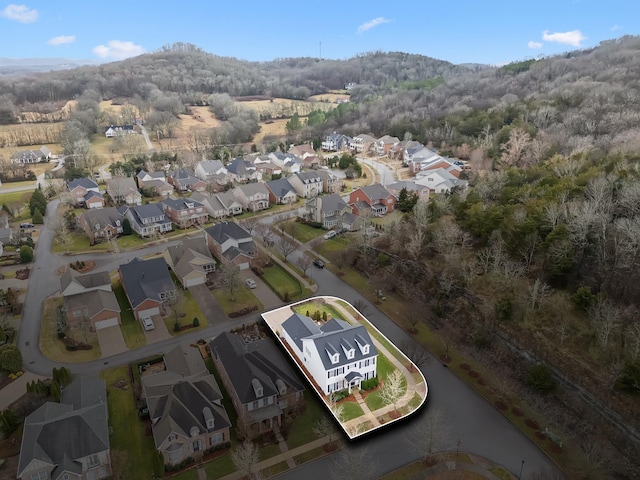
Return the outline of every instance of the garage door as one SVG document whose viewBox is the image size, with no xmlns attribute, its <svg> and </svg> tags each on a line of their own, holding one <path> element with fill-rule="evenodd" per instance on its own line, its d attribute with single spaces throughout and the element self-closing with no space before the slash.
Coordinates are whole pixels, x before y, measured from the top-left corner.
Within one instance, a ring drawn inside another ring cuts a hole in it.
<svg viewBox="0 0 640 480">
<path fill-rule="evenodd" d="M 204 277 L 200 276 L 201 277 L 185 278 L 185 287 L 188 287 L 197 285 L 204 284 Z"/>
<path fill-rule="evenodd" d="M 95 325 L 96 330 L 113 326 L 117 326 L 118 324 L 118 319 L 119 318 L 116 317 L 112 318 L 96 322 Z"/>
<path fill-rule="evenodd" d="M 249 269 L 250 265 L 248 262 L 244 262 L 246 263 L 242 263 L 238 264 L 238 266 L 240 269 L 241 270 L 245 270 Z"/>
<path fill-rule="evenodd" d="M 153 308 L 144 310 L 140 310 L 138 313 L 138 319 L 140 319 L 145 317 L 149 317 L 160 314 L 160 309 L 159 307 L 155 307 Z"/>
</svg>

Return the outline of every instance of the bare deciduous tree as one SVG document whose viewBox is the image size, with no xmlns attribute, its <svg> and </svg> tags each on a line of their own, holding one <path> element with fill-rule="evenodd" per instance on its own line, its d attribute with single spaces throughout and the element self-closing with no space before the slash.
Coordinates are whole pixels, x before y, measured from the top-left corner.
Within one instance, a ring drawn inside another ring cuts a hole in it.
<svg viewBox="0 0 640 480">
<path fill-rule="evenodd" d="M 276 241 L 274 247 L 278 253 L 279 253 L 283 256 L 285 261 L 287 261 L 289 255 L 294 252 L 297 248 L 297 243 L 293 240 L 287 237 L 279 237 Z"/>
<path fill-rule="evenodd" d="M 307 254 L 303 253 L 297 257 L 296 261 L 296 265 L 302 270 L 306 277 L 306 272 L 309 268 L 311 265 L 313 261 Z"/>
<path fill-rule="evenodd" d="M 259 461 L 259 449 L 253 442 L 246 440 L 237 446 L 231 453 L 232 460 L 237 469 L 246 475 L 251 480 L 261 480 L 262 476 L 257 468 Z"/>
<path fill-rule="evenodd" d="M 396 409 L 396 405 L 399 399 L 403 396 L 406 391 L 406 381 L 401 371 L 395 368 L 385 379 L 383 384 L 378 393 L 380 398 L 385 404 L 389 404 L 393 406 L 394 410 Z"/>
<path fill-rule="evenodd" d="M 376 476 L 376 463 L 368 451 L 364 448 L 358 448 L 349 446 L 334 457 L 332 468 L 333 478 L 343 478 L 353 480 L 373 480 Z"/>
<path fill-rule="evenodd" d="M 221 265 L 220 271 L 222 283 L 229 292 L 230 297 L 231 301 L 235 301 L 235 292 L 240 283 L 240 268 L 235 264 L 228 262 L 226 262 Z"/>
<path fill-rule="evenodd" d="M 614 328 L 619 324 L 621 317 L 621 313 L 620 309 L 609 301 L 604 299 L 598 299 L 593 307 L 589 311 L 589 315 L 592 321 L 595 331 L 597 340 L 601 347 L 605 348 L 607 345 L 611 334 Z"/>
<path fill-rule="evenodd" d="M 424 462 L 430 460 L 435 452 L 448 448 L 451 438 L 451 432 L 448 420 L 444 412 L 438 409 L 430 409 L 425 417 L 422 421 L 416 423 L 407 433 L 407 437 L 412 447 L 422 458 Z"/>
<path fill-rule="evenodd" d="M 406 355 L 417 368 L 422 369 L 429 365 L 433 358 L 432 356 L 422 345 L 415 341 L 408 340 L 403 342 L 400 346 L 401 351 Z"/>
<path fill-rule="evenodd" d="M 244 219 L 242 223 L 246 230 L 251 234 L 260 222 L 260 217 L 254 215 Z"/>
<path fill-rule="evenodd" d="M 328 437 L 328 444 L 332 446 L 338 432 L 335 421 L 327 416 L 323 414 L 320 419 L 316 423 L 313 428 L 314 435 L 319 438 Z"/>
</svg>

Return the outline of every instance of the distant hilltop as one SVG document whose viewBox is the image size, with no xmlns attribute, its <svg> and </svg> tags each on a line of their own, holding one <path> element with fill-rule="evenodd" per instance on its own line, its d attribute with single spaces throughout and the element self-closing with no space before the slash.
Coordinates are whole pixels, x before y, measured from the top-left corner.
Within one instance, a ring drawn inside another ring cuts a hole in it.
<svg viewBox="0 0 640 480">
<path fill-rule="evenodd" d="M 0 57 L 0 75 L 24 75 L 32 73 L 71 69 L 86 65 L 96 65 L 100 63 L 94 60 L 84 59 L 48 58 L 14 58 Z"/>
</svg>

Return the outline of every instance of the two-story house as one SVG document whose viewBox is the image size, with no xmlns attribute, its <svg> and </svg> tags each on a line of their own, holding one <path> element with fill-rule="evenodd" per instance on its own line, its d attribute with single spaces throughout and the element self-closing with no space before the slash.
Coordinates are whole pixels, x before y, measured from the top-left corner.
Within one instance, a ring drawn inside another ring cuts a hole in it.
<svg viewBox="0 0 640 480">
<path fill-rule="evenodd" d="M 429 190 L 435 193 L 449 193 L 455 188 L 466 189 L 468 185 L 468 181 L 463 179 L 458 178 L 448 171 L 442 168 L 423 171 L 416 176 L 416 184 L 425 186 L 429 188 Z"/>
<path fill-rule="evenodd" d="M 96 480 L 110 477 L 112 473 L 110 453 L 110 444 L 109 417 L 105 381 L 97 377 L 87 376 L 76 376 L 70 384 L 62 390 L 60 402 L 47 402 L 25 418 L 16 478 L 23 480 L 42 480 L 46 479 L 67 480 Z"/>
<path fill-rule="evenodd" d="M 184 167 L 168 172 L 167 181 L 179 192 L 197 191 L 202 193 L 206 188 L 207 183 L 197 177 L 194 172 Z"/>
<path fill-rule="evenodd" d="M 206 241 L 206 236 L 200 235 L 185 239 L 173 246 L 168 247 L 165 252 L 165 257 L 172 270 L 185 288 L 195 285 L 205 284 L 207 280 L 207 276 L 215 271 L 215 262 L 208 248 Z"/>
<path fill-rule="evenodd" d="M 269 192 L 266 185 L 262 182 L 239 185 L 233 189 L 233 194 L 235 198 L 242 206 L 245 211 L 250 211 L 254 212 L 266 209 L 269 207 Z"/>
<path fill-rule="evenodd" d="M 315 156 L 316 153 L 311 144 L 302 144 L 300 145 L 291 145 L 287 153 L 292 155 L 303 160 L 309 156 Z"/>
<path fill-rule="evenodd" d="M 340 195 L 336 194 L 329 194 L 331 195 L 322 196 L 310 199 L 306 202 L 305 207 L 307 218 L 312 221 L 322 224 L 322 228 L 329 229 L 337 227 L 342 227 L 343 216 L 347 214 L 351 214 L 351 209 L 348 204 L 344 201 Z"/>
<path fill-rule="evenodd" d="M 304 390 L 300 381 L 271 339 L 263 339 L 247 342 L 238 334 L 224 332 L 210 342 L 211 357 L 230 396 L 238 416 L 239 436 L 251 438 L 280 426 L 285 418 L 295 416 L 302 408 Z"/>
<path fill-rule="evenodd" d="M 181 229 L 189 228 L 193 226 L 205 224 L 208 220 L 208 212 L 203 204 L 190 198 L 181 197 L 176 199 L 169 198 L 163 199 L 160 203 L 167 218 L 177 225 Z"/>
<path fill-rule="evenodd" d="M 283 339 L 325 395 L 341 390 L 360 386 L 363 381 L 377 376 L 377 350 L 366 328 L 361 325 L 352 325 L 335 317 L 320 326 L 310 318 L 301 314 L 295 313 L 282 323 L 282 331 Z"/>
<path fill-rule="evenodd" d="M 188 459 L 199 460 L 207 451 L 230 447 L 230 420 L 226 411 L 222 405 L 222 394 L 214 376 L 208 372 L 199 350 L 187 345 L 178 345 L 163 355 L 165 370 L 141 376 L 143 393 L 152 423 L 151 427 L 155 446 L 162 456 L 165 465 L 177 465 Z"/>
<path fill-rule="evenodd" d="M 252 181 L 256 181 L 261 179 L 261 175 L 254 164 L 251 162 L 242 158 L 234 158 L 226 167 L 230 180 L 237 183 L 242 183 Z"/>
<path fill-rule="evenodd" d="M 310 198 L 319 195 L 323 190 L 323 182 L 317 172 L 313 171 L 309 171 L 305 172 L 302 172 L 295 174 L 287 178 L 296 191 L 299 196 L 303 198 Z"/>
<path fill-rule="evenodd" d="M 322 191 L 329 194 L 338 193 L 342 190 L 343 183 L 342 179 L 332 172 L 325 169 L 321 169 L 316 171 L 318 175 L 322 181 Z"/>
<path fill-rule="evenodd" d="M 373 148 L 374 148 L 377 155 L 380 156 L 388 155 L 391 150 L 400 143 L 399 139 L 397 137 L 393 137 L 389 135 L 384 135 L 384 136 L 375 141 Z"/>
<path fill-rule="evenodd" d="M 207 228 L 205 231 L 207 235 L 207 244 L 211 253 L 222 262 L 231 262 L 239 266 L 240 269 L 249 269 L 251 260 L 257 255 L 257 248 L 250 233 L 237 223 L 225 221 Z"/>
<path fill-rule="evenodd" d="M 296 191 L 287 178 L 282 178 L 274 180 L 266 182 L 266 186 L 269 192 L 269 202 L 275 204 L 291 204 L 296 202 L 298 198 Z"/>
<path fill-rule="evenodd" d="M 361 134 L 352 138 L 349 145 L 352 151 L 357 154 L 365 154 L 371 151 L 376 141 L 376 140 L 373 136 L 366 134 Z"/>
<path fill-rule="evenodd" d="M 88 178 L 77 178 L 68 182 L 67 184 L 71 197 L 72 203 L 77 206 L 85 206 L 85 198 L 90 191 L 100 194 L 99 186 L 96 182 Z"/>
<path fill-rule="evenodd" d="M 121 265 L 118 271 L 120 280 L 135 316 L 138 320 L 142 318 L 161 314 L 163 305 L 166 301 L 174 299 L 176 295 L 176 288 L 169 273 L 167 264 L 164 258 L 157 258 L 146 260 L 135 258 L 128 263 Z"/>
<path fill-rule="evenodd" d="M 112 126 L 105 127 L 104 131 L 105 137 L 109 138 L 113 138 L 117 137 L 136 133 L 133 125 L 110 125 Z"/>
<path fill-rule="evenodd" d="M 233 191 L 229 190 L 229 191 L 208 195 L 203 194 L 199 192 L 194 192 L 190 198 L 199 202 L 204 205 L 210 217 L 215 218 L 220 218 L 233 216 L 241 214 L 243 210 L 242 204 L 238 202 L 233 194 Z"/>
<path fill-rule="evenodd" d="M 110 197 L 114 205 L 118 205 L 122 204 L 129 205 L 141 205 L 142 201 L 142 197 L 133 178 L 127 177 L 113 177 L 107 181 L 107 193 Z"/>
<path fill-rule="evenodd" d="M 147 172 L 142 170 L 136 175 L 139 188 L 151 192 L 152 194 L 164 197 L 171 195 L 174 191 L 174 187 L 166 181 L 165 173 L 161 172 Z"/>
<path fill-rule="evenodd" d="M 123 214 L 125 218 L 129 220 L 132 230 L 136 232 L 140 237 L 147 237 L 168 232 L 172 230 L 172 225 L 171 220 L 167 218 L 160 204 L 154 203 L 131 207 L 120 207 L 119 211 Z"/>
<path fill-rule="evenodd" d="M 334 132 L 331 134 L 326 136 L 321 146 L 323 151 L 339 151 L 348 149 L 350 144 L 351 138 L 345 135 Z"/>
<path fill-rule="evenodd" d="M 381 216 L 392 212 L 395 207 L 396 199 L 385 187 L 380 184 L 371 184 L 357 189 L 350 193 L 349 198 L 349 204 L 351 205 L 353 214 L 358 215 L 366 214 L 370 213 L 375 216 Z"/>
<path fill-rule="evenodd" d="M 385 188 L 398 199 L 402 190 L 405 189 L 408 194 L 415 194 L 419 200 L 424 201 L 429 201 L 429 193 L 430 191 L 428 187 L 412 181 L 401 180 L 385 186 Z"/>
<path fill-rule="evenodd" d="M 99 209 L 93 209 L 85 211 L 79 216 L 77 221 L 80 228 L 82 229 L 92 245 L 100 241 L 109 240 L 120 235 L 123 231 L 123 215 L 114 207 Z"/>
<path fill-rule="evenodd" d="M 226 183 L 227 170 L 220 160 L 205 160 L 198 162 L 194 171 L 195 175 L 202 180 L 208 183 L 214 181 L 221 184 Z"/>
</svg>

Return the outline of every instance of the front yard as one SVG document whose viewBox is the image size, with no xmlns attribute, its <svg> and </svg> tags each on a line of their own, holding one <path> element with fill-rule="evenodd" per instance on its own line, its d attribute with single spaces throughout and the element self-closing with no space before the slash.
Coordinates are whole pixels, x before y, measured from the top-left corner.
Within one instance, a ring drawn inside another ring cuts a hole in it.
<svg viewBox="0 0 640 480">
<path fill-rule="evenodd" d="M 112 288 L 121 310 L 121 329 L 126 346 L 131 349 L 140 347 L 146 345 L 146 338 L 142 330 L 141 324 L 136 320 L 123 288 L 118 279 L 112 281 Z"/>
<path fill-rule="evenodd" d="M 233 317 L 236 312 L 248 311 L 248 309 L 259 310 L 263 310 L 263 305 L 248 287 L 243 284 L 237 287 L 234 291 L 235 300 L 232 300 L 227 288 L 218 288 L 212 291 L 212 295 L 221 307 L 227 316 Z"/>
<path fill-rule="evenodd" d="M 262 278 L 270 287 L 282 300 L 287 301 L 310 295 L 311 291 L 303 287 L 301 283 L 297 279 L 292 276 L 283 268 L 275 262 L 274 262 L 272 266 L 264 268 Z"/>
</svg>

